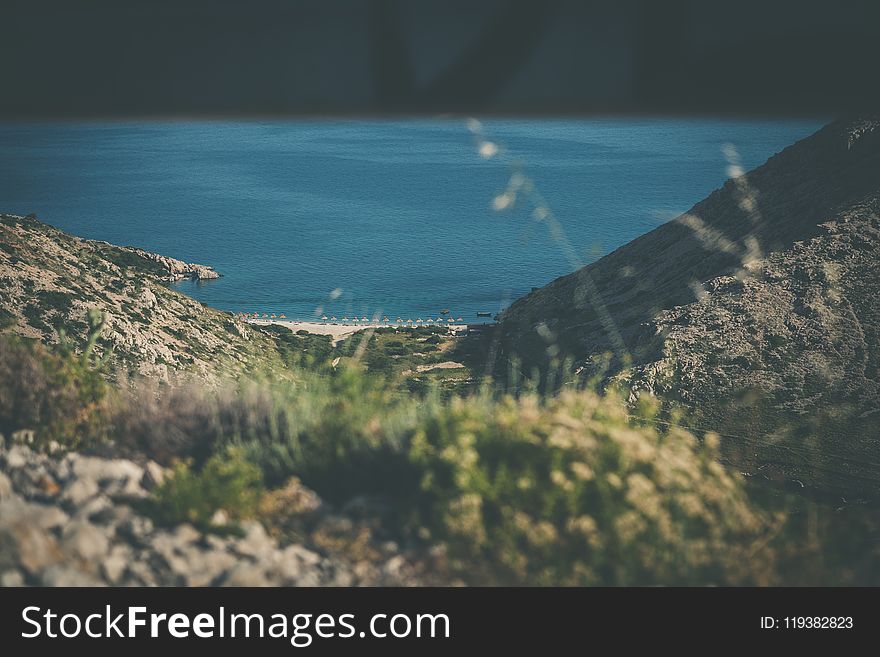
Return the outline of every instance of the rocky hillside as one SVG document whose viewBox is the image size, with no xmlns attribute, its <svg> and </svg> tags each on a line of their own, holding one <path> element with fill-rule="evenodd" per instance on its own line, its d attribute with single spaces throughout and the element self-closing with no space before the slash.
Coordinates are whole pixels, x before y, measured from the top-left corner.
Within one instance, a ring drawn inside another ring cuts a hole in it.
<svg viewBox="0 0 880 657">
<path fill-rule="evenodd" d="M 60 327 L 75 341 L 84 341 L 87 330 L 86 317 L 90 308 L 105 312 L 107 320 L 97 347 L 101 350 L 112 349 L 113 364 L 135 371 L 164 377 L 173 371 L 187 371 L 212 375 L 221 369 L 232 375 L 266 363 L 275 352 L 272 336 L 237 321 L 231 314 L 214 310 L 168 288 L 167 282 L 184 278 L 216 278 L 220 275 L 209 266 L 195 265 L 130 247 L 122 247 L 72 236 L 33 218 L 2 214 L 0 218 L 0 330 L 50 342 L 57 341 Z"/>
<path fill-rule="evenodd" d="M 729 433 L 742 462 L 786 478 L 837 486 L 860 480 L 873 489 L 880 480 L 880 303 L 880 118 L 837 122 L 782 151 L 754 170 L 734 178 L 684 214 L 588 266 L 518 300 L 501 318 L 505 353 L 520 355 L 528 366 L 546 368 L 552 354 L 571 354 L 579 372 L 617 377 L 629 381 L 635 397 L 646 389 L 687 406 L 698 422 Z"/>
</svg>

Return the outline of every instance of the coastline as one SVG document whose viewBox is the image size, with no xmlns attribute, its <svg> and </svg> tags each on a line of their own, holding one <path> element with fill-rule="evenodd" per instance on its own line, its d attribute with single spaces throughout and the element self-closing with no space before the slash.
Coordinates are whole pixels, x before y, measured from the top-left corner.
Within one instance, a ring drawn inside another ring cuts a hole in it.
<svg viewBox="0 0 880 657">
<path fill-rule="evenodd" d="M 429 324 L 412 325 L 378 322 L 359 324 L 348 324 L 316 322 L 282 319 L 253 319 L 247 318 L 243 320 L 250 324 L 261 325 L 267 325 L 274 324 L 286 327 L 295 332 L 303 330 L 313 334 L 330 336 L 334 345 L 359 332 L 366 330 L 373 330 L 381 328 L 392 328 L 400 330 L 411 330 L 425 326 L 433 326 Z M 449 324 L 438 324 L 453 333 L 463 333 L 467 331 L 467 323 L 451 323 Z"/>
</svg>

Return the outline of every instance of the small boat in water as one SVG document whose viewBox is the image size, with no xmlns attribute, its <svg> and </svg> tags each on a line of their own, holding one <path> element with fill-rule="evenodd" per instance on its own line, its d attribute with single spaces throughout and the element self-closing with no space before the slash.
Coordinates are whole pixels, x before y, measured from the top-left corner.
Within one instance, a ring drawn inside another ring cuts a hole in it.
<svg viewBox="0 0 880 657">
<path fill-rule="evenodd" d="M 491 316 L 491 312 L 478 312 L 476 313 L 477 317 L 489 317 Z"/>
</svg>

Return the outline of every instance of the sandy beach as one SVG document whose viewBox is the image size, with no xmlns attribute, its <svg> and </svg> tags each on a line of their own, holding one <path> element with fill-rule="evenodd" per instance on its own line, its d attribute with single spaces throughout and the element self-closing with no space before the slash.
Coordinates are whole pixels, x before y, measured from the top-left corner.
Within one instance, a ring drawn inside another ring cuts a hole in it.
<svg viewBox="0 0 880 657">
<path fill-rule="evenodd" d="M 274 324 L 286 327 L 293 331 L 305 330 L 310 333 L 331 336 L 334 346 L 343 340 L 358 332 L 371 329 L 386 328 L 396 328 L 400 330 L 410 330 L 423 326 L 442 326 L 455 333 L 467 331 L 467 325 L 462 323 L 427 324 L 415 325 L 388 323 L 367 323 L 355 325 L 350 324 L 314 322 L 280 319 L 245 319 L 248 323 L 260 325 Z"/>
</svg>

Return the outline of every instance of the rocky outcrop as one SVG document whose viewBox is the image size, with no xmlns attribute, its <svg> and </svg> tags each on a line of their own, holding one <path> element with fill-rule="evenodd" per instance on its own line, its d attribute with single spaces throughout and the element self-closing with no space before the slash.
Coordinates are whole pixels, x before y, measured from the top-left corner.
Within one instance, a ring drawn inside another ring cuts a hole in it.
<svg viewBox="0 0 880 657">
<path fill-rule="evenodd" d="M 170 288 L 168 282 L 185 277 L 204 279 L 219 276 L 211 267 L 190 264 L 131 247 L 122 247 L 69 235 L 32 217 L 0 214 L 0 330 L 56 343 L 60 329 L 82 345 L 87 334 L 87 315 L 92 308 L 103 312 L 107 319 L 96 348 L 99 354 L 111 350 L 113 367 L 167 379 L 177 371 L 189 371 L 213 380 L 219 373 L 234 376 L 244 371 L 279 364 L 273 338 L 259 328 L 247 325 L 228 313 L 208 308 L 195 300 Z"/>
<path fill-rule="evenodd" d="M 137 509 L 163 477 L 163 470 L 153 462 L 139 464 L 129 460 L 68 453 L 52 455 L 37 453 L 22 443 L 5 448 L 0 437 L 0 586 L 40 585 L 45 586 L 210 586 L 307 586 L 410 585 L 418 583 L 412 564 L 391 544 L 378 545 L 367 560 L 345 559 L 317 546 L 275 539 L 259 521 L 241 522 L 237 532 L 203 532 L 188 524 L 161 528 Z M 313 535 L 357 535 L 357 528 L 349 518 L 332 513 L 312 492 L 300 487 L 298 497 L 306 500 L 298 511 Z"/>
<path fill-rule="evenodd" d="M 154 261 L 160 264 L 168 273 L 168 277 L 170 281 L 177 281 L 186 279 L 197 280 L 208 280 L 220 278 L 221 275 L 212 267 L 205 265 L 188 263 L 162 255 L 145 251 L 132 247 L 121 247 L 123 250 L 128 251 L 148 260 Z"/>
</svg>

